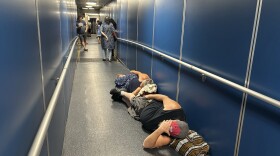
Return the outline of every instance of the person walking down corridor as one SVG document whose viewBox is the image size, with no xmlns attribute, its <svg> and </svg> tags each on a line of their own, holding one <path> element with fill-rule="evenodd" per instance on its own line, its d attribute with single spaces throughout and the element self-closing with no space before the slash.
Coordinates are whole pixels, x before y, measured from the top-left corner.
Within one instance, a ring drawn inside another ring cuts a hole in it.
<svg viewBox="0 0 280 156">
<path fill-rule="evenodd" d="M 84 49 L 84 51 L 88 51 L 88 49 L 86 49 L 86 34 L 87 28 L 86 23 L 82 18 L 82 16 L 78 16 L 76 24 L 77 30 L 78 35 Z"/>
<path fill-rule="evenodd" d="M 96 29 L 97 35 L 98 44 L 102 43 L 101 42 L 101 26 L 102 22 L 98 20 L 97 21 L 96 23 L 97 27 L 96 25 L 97 31 Z"/>
<path fill-rule="evenodd" d="M 104 47 L 105 49 L 103 54 L 103 61 L 105 61 L 104 59 L 106 59 L 106 55 L 107 53 L 107 58 L 110 63 L 111 61 L 112 55 L 112 51 L 115 47 L 113 34 L 115 37 L 115 30 L 113 26 L 110 22 L 110 19 L 107 15 L 104 20 L 104 24 L 103 22 L 101 29 L 101 34 L 105 37 L 104 42 Z"/>
</svg>

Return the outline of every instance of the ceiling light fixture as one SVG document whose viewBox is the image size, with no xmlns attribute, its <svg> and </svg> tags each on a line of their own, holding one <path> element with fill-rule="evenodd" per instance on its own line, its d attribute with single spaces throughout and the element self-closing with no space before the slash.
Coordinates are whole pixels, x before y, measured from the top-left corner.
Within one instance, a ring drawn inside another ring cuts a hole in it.
<svg viewBox="0 0 280 156">
<path fill-rule="evenodd" d="M 86 6 L 84 7 L 90 8 L 93 6 Z"/>
<path fill-rule="evenodd" d="M 100 14 L 94 13 L 90 13 L 87 15 L 94 16 L 100 16 Z"/>
<path fill-rule="evenodd" d="M 87 5 L 96 5 L 96 2 L 86 2 Z"/>
</svg>

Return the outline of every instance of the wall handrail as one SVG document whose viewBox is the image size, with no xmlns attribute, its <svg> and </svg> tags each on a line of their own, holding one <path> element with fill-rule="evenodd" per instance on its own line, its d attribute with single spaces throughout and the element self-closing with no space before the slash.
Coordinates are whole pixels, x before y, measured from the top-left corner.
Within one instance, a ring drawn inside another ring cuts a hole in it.
<svg viewBox="0 0 280 156">
<path fill-rule="evenodd" d="M 64 66 L 58 82 L 50 101 L 47 109 L 41 123 L 34 140 L 28 154 L 28 156 L 39 156 L 41 151 L 41 150 L 46 134 L 48 130 L 51 119 L 52 119 L 53 113 L 55 109 L 59 95 L 61 91 L 63 82 L 64 82 L 65 76 L 69 66 L 72 56 L 74 49 L 74 47 L 76 44 L 78 37 L 75 37 L 69 54 L 66 62 Z"/>
<path fill-rule="evenodd" d="M 141 47 L 149 50 L 163 57 L 178 63 L 190 69 L 205 75 L 222 83 L 232 87 L 238 90 L 248 94 L 261 100 L 280 108 L 280 101 L 277 100 L 262 94 L 250 89 L 244 87 L 240 85 L 221 77 L 204 70 L 192 65 L 167 55 L 149 47 L 144 45 L 137 42 L 132 41 L 120 38 L 118 38 L 118 40 L 129 43 L 134 44 Z"/>
</svg>

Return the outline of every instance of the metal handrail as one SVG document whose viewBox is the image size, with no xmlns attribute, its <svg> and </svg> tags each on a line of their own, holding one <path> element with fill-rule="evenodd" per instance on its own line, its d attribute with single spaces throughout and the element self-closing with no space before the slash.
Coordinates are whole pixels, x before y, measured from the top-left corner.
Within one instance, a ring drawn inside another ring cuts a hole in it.
<svg viewBox="0 0 280 156">
<path fill-rule="evenodd" d="M 47 109 L 44 116 L 36 135 L 32 145 L 29 151 L 28 156 L 39 156 L 41 151 L 42 146 L 47 132 L 49 127 L 50 122 L 52 118 L 53 114 L 54 111 L 57 103 L 58 97 L 62 88 L 62 85 L 64 81 L 67 70 L 71 60 L 74 49 L 74 47 L 77 41 L 78 37 L 75 37 L 74 40 L 72 47 L 67 59 L 56 87 L 50 101 Z"/>
<path fill-rule="evenodd" d="M 240 85 L 228 80 L 216 75 L 199 68 L 189 64 L 181 61 L 177 59 L 160 52 L 156 50 L 141 44 L 137 42 L 132 41 L 120 38 L 118 38 L 118 40 L 126 42 L 131 43 L 149 50 L 158 54 L 163 57 L 167 58 L 184 66 L 195 71 L 205 75 L 218 81 L 234 88 L 248 94 L 261 100 L 271 104 L 279 108 L 280 108 L 280 101 L 279 101 L 267 96 L 252 90 L 244 87 Z"/>
</svg>

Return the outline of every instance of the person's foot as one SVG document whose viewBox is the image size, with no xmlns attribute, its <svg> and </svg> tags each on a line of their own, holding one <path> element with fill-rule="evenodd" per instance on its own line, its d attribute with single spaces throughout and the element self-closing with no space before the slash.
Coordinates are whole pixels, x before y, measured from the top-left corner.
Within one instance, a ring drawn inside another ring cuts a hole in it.
<svg viewBox="0 0 280 156">
<path fill-rule="evenodd" d="M 106 59 L 102 59 L 102 61 L 106 61 Z"/>
<path fill-rule="evenodd" d="M 122 95 L 120 93 L 121 91 L 115 88 L 114 88 L 110 90 L 110 94 L 115 95 L 120 95 L 118 96 Z"/>
<path fill-rule="evenodd" d="M 111 59 L 107 60 L 110 62 L 111 62 Z"/>
<path fill-rule="evenodd" d="M 110 90 L 110 94 L 113 96 L 111 98 L 115 101 L 122 101 L 121 90 L 115 89 L 117 88 L 114 88 Z"/>
<path fill-rule="evenodd" d="M 88 51 L 88 49 L 84 48 L 84 51 Z"/>
<path fill-rule="evenodd" d="M 115 101 L 122 101 L 122 97 L 114 94 L 111 96 L 111 100 L 112 99 Z"/>
</svg>

